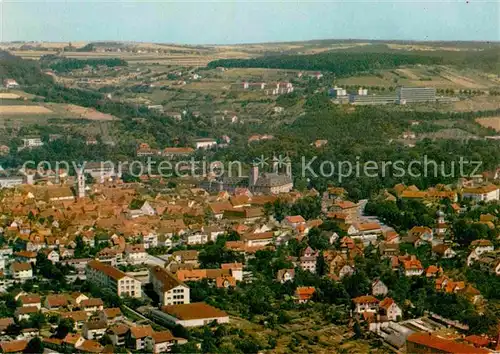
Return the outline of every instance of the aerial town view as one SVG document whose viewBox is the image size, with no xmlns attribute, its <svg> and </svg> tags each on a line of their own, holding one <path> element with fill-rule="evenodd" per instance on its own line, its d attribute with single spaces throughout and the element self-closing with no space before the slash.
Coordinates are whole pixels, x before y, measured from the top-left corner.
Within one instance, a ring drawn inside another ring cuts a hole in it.
<svg viewBox="0 0 500 354">
<path fill-rule="evenodd" d="M 5 1 L 0 3 L 0 353 L 326 353 L 475 354 L 500 353 L 500 2 L 490 1 L 290 1 Z"/>
</svg>

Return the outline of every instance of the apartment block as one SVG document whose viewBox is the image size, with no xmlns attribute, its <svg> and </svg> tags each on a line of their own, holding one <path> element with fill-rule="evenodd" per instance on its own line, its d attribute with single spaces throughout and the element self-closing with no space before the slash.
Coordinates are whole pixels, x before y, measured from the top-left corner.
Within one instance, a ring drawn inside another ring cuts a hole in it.
<svg viewBox="0 0 500 354">
<path fill-rule="evenodd" d="M 109 265 L 94 260 L 88 263 L 86 269 L 86 276 L 89 281 L 104 288 L 108 288 L 117 293 L 118 296 L 128 296 L 137 298 L 141 296 L 141 282 L 119 270 Z"/>
</svg>

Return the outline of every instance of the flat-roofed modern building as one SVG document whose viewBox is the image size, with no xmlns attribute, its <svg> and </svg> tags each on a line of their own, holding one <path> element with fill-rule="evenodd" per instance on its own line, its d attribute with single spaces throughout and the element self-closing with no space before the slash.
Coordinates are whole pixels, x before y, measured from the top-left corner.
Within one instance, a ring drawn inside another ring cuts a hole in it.
<svg viewBox="0 0 500 354">
<path fill-rule="evenodd" d="M 397 98 L 396 94 L 392 93 L 393 94 L 375 95 L 349 95 L 349 103 L 355 105 L 373 105 L 394 104 L 397 102 Z"/>
<path fill-rule="evenodd" d="M 396 90 L 397 98 L 397 102 L 400 104 L 412 103 L 435 102 L 436 100 L 436 88 L 414 87 L 398 87 Z"/>
</svg>

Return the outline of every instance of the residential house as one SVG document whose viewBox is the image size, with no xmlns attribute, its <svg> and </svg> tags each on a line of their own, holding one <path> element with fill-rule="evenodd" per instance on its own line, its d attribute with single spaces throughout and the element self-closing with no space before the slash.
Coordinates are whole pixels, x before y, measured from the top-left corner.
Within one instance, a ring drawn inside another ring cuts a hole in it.
<svg viewBox="0 0 500 354">
<path fill-rule="evenodd" d="M 41 302 L 41 297 L 37 295 L 24 295 L 19 297 L 19 301 L 20 301 L 22 306 L 25 307 L 35 307 L 39 310 L 41 309 L 41 305 L 42 301 Z"/>
<path fill-rule="evenodd" d="M 140 244 L 133 244 L 135 245 L 128 244 L 125 248 L 125 257 L 128 263 L 133 264 L 142 264 L 146 262 L 148 257 L 148 254 L 146 253 L 144 245 Z"/>
<path fill-rule="evenodd" d="M 284 220 L 283 219 L 283 224 L 289 226 L 293 228 L 297 228 L 300 225 L 305 225 L 306 221 L 305 220 L 302 216 L 298 215 L 294 215 L 296 216 L 286 216 Z"/>
<path fill-rule="evenodd" d="M 190 264 L 194 266 L 194 267 L 198 267 L 199 263 L 198 262 L 198 253 L 200 253 L 196 250 L 183 250 L 181 251 L 176 251 L 172 253 L 172 257 L 176 262 L 181 263 Z"/>
<path fill-rule="evenodd" d="M 49 310 L 58 310 L 60 309 L 68 306 L 68 300 L 66 296 L 64 295 L 48 295 L 45 299 L 44 303 L 44 307 Z"/>
<path fill-rule="evenodd" d="M 142 241 L 145 249 L 153 248 L 158 246 L 158 236 L 156 232 L 151 231 L 151 232 L 143 234 L 142 237 Z"/>
<path fill-rule="evenodd" d="M 425 243 L 431 243 L 433 240 L 433 235 L 434 237 L 433 231 L 431 228 L 422 226 L 415 226 L 408 232 L 408 236 L 404 239 L 405 242 L 409 242 L 414 244 L 417 247 Z"/>
<path fill-rule="evenodd" d="M 403 269 L 405 276 L 419 276 L 423 274 L 424 269 L 420 261 L 413 255 L 412 255 L 409 260 L 404 260 L 403 263 Z"/>
<path fill-rule="evenodd" d="M 162 353 L 171 351 L 171 347 L 175 344 L 184 344 L 188 341 L 182 338 L 178 338 L 174 337 L 170 331 L 166 330 L 165 331 L 155 332 L 152 333 L 151 336 L 146 337 L 146 349 L 155 353 Z"/>
<path fill-rule="evenodd" d="M 392 298 L 386 298 L 379 303 L 380 314 L 384 316 L 386 316 L 389 321 L 399 321 L 402 317 L 402 311 L 401 309 Z"/>
<path fill-rule="evenodd" d="M 473 262 L 479 259 L 482 254 L 492 252 L 494 251 L 494 246 L 492 242 L 488 240 L 484 239 L 478 239 L 480 240 L 476 240 L 472 241 L 470 246 L 472 250 L 468 257 L 467 258 L 467 266 L 471 266 Z"/>
<path fill-rule="evenodd" d="M 437 246 L 432 247 L 432 251 L 433 255 L 446 259 L 454 258 L 456 256 L 456 252 L 452 249 L 451 245 L 441 244 L 435 245 Z"/>
<path fill-rule="evenodd" d="M 368 295 L 363 296 L 357 297 L 352 300 L 354 304 L 355 307 L 354 312 L 358 314 L 360 314 L 364 312 L 369 312 L 378 313 L 379 309 L 379 303 L 380 301 L 376 298 L 372 296 Z"/>
<path fill-rule="evenodd" d="M 480 269 L 486 272 L 488 272 L 492 274 L 500 275 L 500 254 L 496 253 L 483 253 L 476 262 L 479 264 Z"/>
<path fill-rule="evenodd" d="M 225 264 L 221 264 L 221 269 L 230 271 L 231 275 L 235 280 L 239 281 L 243 281 L 243 264 L 241 263 L 223 263 Z"/>
<path fill-rule="evenodd" d="M 443 269 L 440 267 L 438 268 L 437 266 L 431 265 L 425 270 L 425 274 L 427 278 L 433 278 L 438 276 L 442 274 L 443 273 Z"/>
<path fill-rule="evenodd" d="M 112 342 L 114 346 L 118 346 L 122 347 L 126 345 L 127 332 L 128 333 L 130 328 L 128 326 L 121 324 L 117 325 L 115 325 L 109 328 L 107 332 L 108 335 Z"/>
<path fill-rule="evenodd" d="M 386 296 L 388 292 L 388 287 L 379 279 L 377 279 L 373 281 L 371 285 L 372 289 L 372 295 L 375 296 Z"/>
<path fill-rule="evenodd" d="M 106 321 L 99 320 L 97 321 L 89 321 L 84 324 L 82 329 L 82 333 L 85 338 L 91 340 L 96 339 L 100 339 L 106 332 L 108 326 L 107 325 Z"/>
<path fill-rule="evenodd" d="M 14 280 L 17 280 L 22 282 L 33 278 L 33 273 L 32 268 L 30 263 L 26 263 L 14 262 L 11 265 L 10 269 L 12 276 Z"/>
<path fill-rule="evenodd" d="M 24 319 L 25 320 L 29 320 L 31 316 L 32 315 L 39 312 L 41 310 L 35 306 L 29 306 L 25 307 L 20 307 L 15 310 L 14 315 L 16 319 L 18 322 Z"/>
<path fill-rule="evenodd" d="M 379 246 L 379 251 L 382 258 L 391 258 L 394 256 L 398 256 L 400 251 L 400 248 L 398 243 L 394 243 L 380 242 Z"/>
<path fill-rule="evenodd" d="M 46 255 L 47 259 L 53 263 L 54 264 L 58 263 L 60 259 L 60 255 L 59 254 L 56 250 L 48 248 L 41 251 L 41 252 Z"/>
<path fill-rule="evenodd" d="M 316 268 L 317 262 L 318 252 L 314 250 L 310 247 L 308 246 L 302 253 L 301 257 L 299 259 L 299 264 L 301 268 L 305 271 L 309 271 L 312 273 L 316 273 Z"/>
<path fill-rule="evenodd" d="M 104 307 L 104 305 L 103 301 L 99 298 L 88 298 L 90 299 L 82 300 L 79 305 L 79 308 L 84 311 L 89 315 L 97 312 L 98 311 L 102 311 Z"/>
<path fill-rule="evenodd" d="M 63 345 L 68 348 L 72 349 L 78 347 L 79 347 L 85 342 L 85 338 L 79 334 L 68 333 L 64 339 L 63 340 Z"/>
<path fill-rule="evenodd" d="M 87 321 L 89 317 L 89 316 L 86 311 L 81 310 L 83 311 L 77 311 L 65 312 L 61 313 L 61 318 L 68 318 L 73 320 L 74 322 L 74 330 L 77 331 L 82 330 L 83 326 Z"/>
<path fill-rule="evenodd" d="M 142 351 L 146 349 L 146 337 L 151 336 L 154 331 L 150 325 L 144 326 L 136 326 L 130 327 L 127 337 L 126 342 L 127 342 L 127 346 L 137 351 Z"/>
<path fill-rule="evenodd" d="M 298 303 L 305 303 L 309 301 L 313 296 L 315 292 L 315 288 L 313 287 L 297 287 L 294 294 L 295 300 Z"/>
<path fill-rule="evenodd" d="M 295 274 L 295 270 L 293 269 L 280 269 L 277 274 L 277 280 L 282 284 L 288 281 L 293 281 Z"/>
<path fill-rule="evenodd" d="M 101 311 L 100 311 L 98 316 L 101 321 L 105 321 L 109 324 L 115 323 L 119 321 L 122 321 L 123 319 L 124 318 L 120 308 L 116 307 L 117 308 L 106 308 Z"/>
</svg>

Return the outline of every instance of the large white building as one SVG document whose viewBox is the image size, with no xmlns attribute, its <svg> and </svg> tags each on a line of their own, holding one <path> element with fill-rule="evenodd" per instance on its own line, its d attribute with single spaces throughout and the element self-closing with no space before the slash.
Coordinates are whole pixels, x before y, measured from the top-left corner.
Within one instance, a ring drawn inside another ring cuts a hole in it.
<svg viewBox="0 0 500 354">
<path fill-rule="evenodd" d="M 207 138 L 200 138 L 195 141 L 195 145 L 196 149 L 209 149 L 217 145 L 217 143 L 215 139 Z"/>
<path fill-rule="evenodd" d="M 205 303 L 200 302 L 198 303 L 164 306 L 159 310 L 152 310 L 151 315 L 158 320 L 161 321 L 173 324 L 179 324 L 185 327 L 196 327 L 203 326 L 216 320 L 217 324 L 229 323 L 229 316 L 226 312 L 211 306 Z"/>
<path fill-rule="evenodd" d="M 86 265 L 86 276 L 89 281 L 104 288 L 109 288 L 115 292 L 116 292 L 119 297 L 127 295 L 136 298 L 141 297 L 141 283 L 140 281 L 109 265 L 93 260 Z"/>
<path fill-rule="evenodd" d="M 34 148 L 43 146 L 44 144 L 40 137 L 25 137 L 27 138 L 22 138 L 23 144 L 24 145 L 20 148 L 22 149 L 29 148 Z"/>
<path fill-rule="evenodd" d="M 190 304 L 190 291 L 189 287 L 179 280 L 172 274 L 165 269 L 159 266 L 150 267 L 149 278 L 154 290 L 158 296 L 162 305 Z"/>
<path fill-rule="evenodd" d="M 500 190 L 497 186 L 493 185 L 488 185 L 484 186 L 471 188 L 463 188 L 463 197 L 473 199 L 471 200 L 479 202 L 482 201 L 487 202 L 500 200 Z"/>
</svg>

